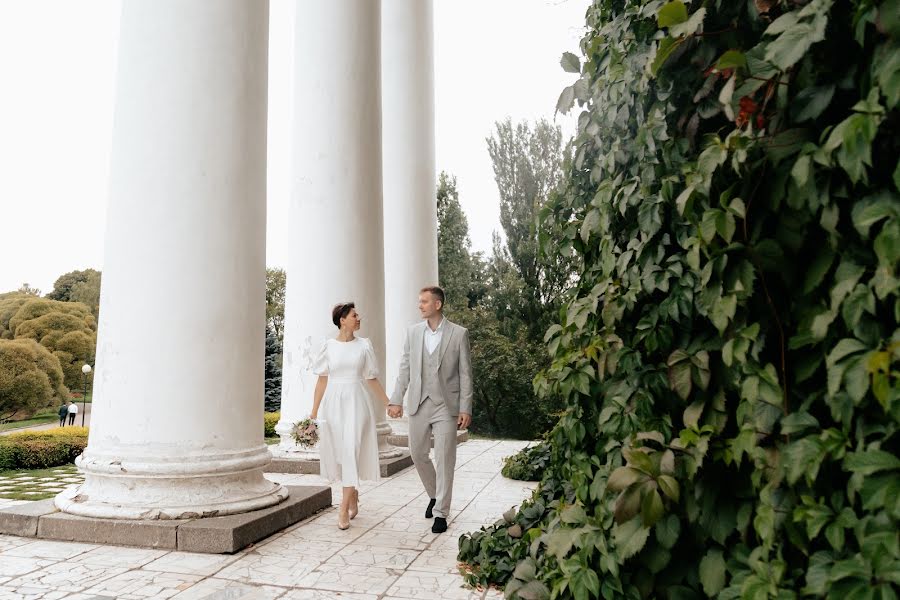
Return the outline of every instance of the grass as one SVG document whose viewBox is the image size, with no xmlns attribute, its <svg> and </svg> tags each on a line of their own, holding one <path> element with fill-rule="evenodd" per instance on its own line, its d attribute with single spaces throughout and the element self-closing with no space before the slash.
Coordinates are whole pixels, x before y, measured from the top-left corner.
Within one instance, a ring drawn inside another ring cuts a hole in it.
<svg viewBox="0 0 900 600">
<path fill-rule="evenodd" d="M 39 480 L 51 478 L 58 480 L 75 476 L 79 473 L 74 464 L 70 464 L 46 469 L 28 470 L 14 470 L 0 471 L 0 498 L 14 500 L 42 500 L 54 497 L 62 489 L 71 484 L 60 481 L 58 486 L 48 489 L 40 484 L 49 482 Z M 34 479 L 21 479 L 28 476 Z"/>
<path fill-rule="evenodd" d="M 23 420 L 0 423 L 0 431 L 4 431 L 26 427 L 58 422 L 59 418 L 57 412 L 58 408 L 47 408 L 40 411 L 31 417 Z"/>
</svg>

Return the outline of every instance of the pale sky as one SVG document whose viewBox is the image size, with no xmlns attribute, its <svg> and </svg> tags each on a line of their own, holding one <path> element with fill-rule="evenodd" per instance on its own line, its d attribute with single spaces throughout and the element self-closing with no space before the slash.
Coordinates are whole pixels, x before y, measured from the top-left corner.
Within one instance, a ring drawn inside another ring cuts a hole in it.
<svg viewBox="0 0 900 600">
<path fill-rule="evenodd" d="M 102 268 L 119 10 L 121 0 L 0 0 L 0 271 L 0 293 L 18 288 L 24 282 L 49 293 L 57 276 L 74 269 Z M 558 65 L 564 50 L 576 53 L 589 0 L 435 0 L 436 169 L 455 174 L 475 250 L 490 250 L 492 230 L 500 230 L 498 196 L 485 141 L 499 119 L 552 119 L 559 92 L 574 79 Z M 289 174 L 289 141 L 291 22 L 290 0 L 271 0 L 269 110 L 269 155 L 267 261 L 271 267 L 287 265 Z M 571 120 L 557 115 L 556 121 L 570 134 Z"/>
</svg>

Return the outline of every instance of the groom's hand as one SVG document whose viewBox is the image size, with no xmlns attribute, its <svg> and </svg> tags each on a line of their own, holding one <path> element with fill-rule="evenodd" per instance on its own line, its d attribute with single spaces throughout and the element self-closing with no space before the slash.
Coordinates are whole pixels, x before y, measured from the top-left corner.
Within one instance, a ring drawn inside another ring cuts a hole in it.
<svg viewBox="0 0 900 600">
<path fill-rule="evenodd" d="M 458 419 L 458 429 L 463 430 L 461 429 L 466 429 L 470 426 L 472 419 L 471 415 L 466 413 L 460 413 Z"/>
<path fill-rule="evenodd" d="M 402 406 L 396 405 L 389 405 L 388 410 L 388 415 L 392 418 L 398 418 L 402 417 Z"/>
</svg>

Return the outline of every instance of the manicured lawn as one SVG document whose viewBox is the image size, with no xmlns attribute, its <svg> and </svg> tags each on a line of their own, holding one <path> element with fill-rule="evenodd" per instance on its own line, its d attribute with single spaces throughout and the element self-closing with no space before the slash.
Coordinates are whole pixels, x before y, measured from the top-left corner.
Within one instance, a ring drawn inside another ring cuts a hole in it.
<svg viewBox="0 0 900 600">
<path fill-rule="evenodd" d="M 67 486 L 80 482 L 82 478 L 74 464 L 45 469 L 33 470 L 14 470 L 0 471 L 0 498 L 16 500 L 41 500 L 54 497 Z"/>
<path fill-rule="evenodd" d="M 44 424 L 58 422 L 59 417 L 57 412 L 58 408 L 49 408 L 40 411 L 28 419 L 17 421 L 13 421 L 6 423 L 0 423 L 0 431 L 3 431 Z"/>
</svg>

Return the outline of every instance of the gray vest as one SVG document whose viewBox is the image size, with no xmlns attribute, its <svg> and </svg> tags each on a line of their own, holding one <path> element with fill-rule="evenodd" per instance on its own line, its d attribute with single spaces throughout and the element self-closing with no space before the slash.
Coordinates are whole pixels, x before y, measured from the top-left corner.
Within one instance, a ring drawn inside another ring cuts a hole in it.
<svg viewBox="0 0 900 600">
<path fill-rule="evenodd" d="M 427 347 L 423 340 L 422 359 L 422 392 L 421 397 L 423 400 L 430 397 L 435 404 L 443 404 L 444 400 L 440 385 L 439 372 L 439 366 L 440 344 L 433 353 L 429 354 Z M 446 331 L 443 335 L 447 335 Z"/>
</svg>

